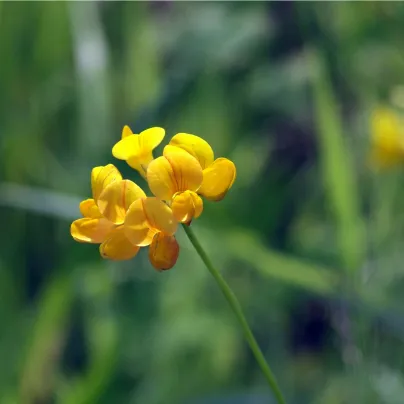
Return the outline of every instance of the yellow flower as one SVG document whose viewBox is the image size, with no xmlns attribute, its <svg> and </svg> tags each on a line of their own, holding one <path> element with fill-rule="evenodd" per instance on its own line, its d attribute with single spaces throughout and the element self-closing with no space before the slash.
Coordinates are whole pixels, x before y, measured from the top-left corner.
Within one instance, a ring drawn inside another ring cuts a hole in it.
<svg viewBox="0 0 404 404">
<path fill-rule="evenodd" d="M 140 134 L 134 134 L 128 126 L 124 126 L 122 133 L 122 139 L 113 146 L 112 153 L 115 158 L 126 161 L 128 165 L 137 170 L 145 178 L 147 167 L 153 159 L 152 151 L 161 143 L 165 135 L 165 129 L 158 127 L 154 127 L 141 132 Z"/>
<path fill-rule="evenodd" d="M 199 217 L 203 209 L 203 204 L 202 200 L 196 193 L 199 189 L 203 181 L 203 173 L 202 168 L 198 161 L 190 154 L 178 147 L 167 145 L 164 149 L 163 156 L 157 158 L 150 163 L 147 172 L 147 180 L 151 191 L 156 197 L 169 203 L 175 218 L 180 222 L 185 223 L 189 223 L 194 218 Z"/>
<path fill-rule="evenodd" d="M 100 253 L 102 257 L 115 260 L 124 260 L 132 258 L 137 254 L 139 247 L 131 243 L 125 234 L 123 225 L 126 213 L 133 201 L 146 196 L 142 189 L 130 180 L 123 180 L 121 175 L 114 165 L 110 164 L 105 166 L 96 167 L 92 170 L 91 177 L 91 183 L 93 198 L 84 200 L 80 204 L 80 208 L 83 218 L 74 221 L 71 225 L 71 234 L 74 239 L 79 242 L 100 244 Z"/>
<path fill-rule="evenodd" d="M 203 170 L 203 181 L 201 187 L 197 190 L 199 194 L 210 200 L 217 201 L 222 200 L 235 181 L 236 175 L 236 168 L 233 162 L 225 158 L 220 158 L 214 159 L 214 154 L 212 149 L 206 141 L 199 137 L 191 134 L 183 133 L 177 133 L 171 140 L 169 144 L 180 148 L 186 151 L 198 160 Z"/>
<path fill-rule="evenodd" d="M 103 167 L 97 167 L 92 170 L 91 179 L 93 198 L 82 201 L 80 205 L 80 210 L 84 217 L 73 222 L 71 226 L 71 235 L 76 241 L 88 243 L 100 243 L 100 253 L 103 258 L 118 260 L 125 260 L 133 258 L 142 246 L 149 246 L 149 257 L 152 264 L 155 268 L 161 270 L 171 268 L 176 262 L 179 252 L 179 247 L 174 236 L 178 225 L 170 208 L 157 198 L 147 198 L 143 190 L 131 181 L 122 179 L 121 175 L 114 165 L 110 164 Z"/>
<path fill-rule="evenodd" d="M 404 118 L 398 113 L 391 108 L 385 107 L 378 107 L 373 113 L 371 119 L 372 148 L 371 153 L 371 161 L 376 167 L 385 168 L 393 166 L 398 164 L 404 162 Z"/>
<path fill-rule="evenodd" d="M 174 235 L 178 227 L 178 223 L 174 218 L 172 210 L 165 203 L 158 199 L 153 197 L 137 199 L 130 207 L 126 215 L 124 226 L 126 235 L 131 242 L 135 245 L 145 246 L 150 245 L 149 250 L 149 257 L 150 261 L 155 268 L 161 270 L 166 270 L 171 268 L 176 263 L 179 252 L 179 247 Z"/>
</svg>

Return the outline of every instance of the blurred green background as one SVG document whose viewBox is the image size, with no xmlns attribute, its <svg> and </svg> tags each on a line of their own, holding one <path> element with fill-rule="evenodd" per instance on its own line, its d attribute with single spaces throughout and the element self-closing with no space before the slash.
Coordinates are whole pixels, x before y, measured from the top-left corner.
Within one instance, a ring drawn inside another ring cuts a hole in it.
<svg viewBox="0 0 404 404">
<path fill-rule="evenodd" d="M 181 247 L 179 262 L 170 272 L 154 272 L 144 251 L 132 261 L 115 263 L 101 260 L 96 246 L 75 243 L 69 233 L 70 222 L 79 216 L 78 201 L 90 196 L 90 171 L 93 166 L 114 163 L 126 177 L 146 186 L 142 179 L 123 162 L 112 159 L 111 150 L 127 123 L 136 133 L 151 126 L 164 126 L 168 139 L 177 132 L 195 133 L 209 141 L 218 156 L 232 158 L 238 169 L 238 179 L 222 203 L 206 203 L 204 213 L 192 226 L 235 292 L 290 404 L 403 403 L 404 385 L 403 244 L 404 240 L 403 169 L 375 172 L 368 163 L 370 113 L 379 101 L 403 106 L 404 54 L 404 3 L 300 2 L 0 2 L 0 404 L 79 404 L 83 403 L 198 404 L 257 404 L 275 403 L 225 300 L 180 228 L 178 236 Z"/>
</svg>

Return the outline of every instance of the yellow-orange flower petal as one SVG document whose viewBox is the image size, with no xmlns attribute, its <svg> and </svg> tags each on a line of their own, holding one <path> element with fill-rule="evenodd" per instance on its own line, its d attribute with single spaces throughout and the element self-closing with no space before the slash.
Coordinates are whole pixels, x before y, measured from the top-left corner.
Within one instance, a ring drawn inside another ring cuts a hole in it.
<svg viewBox="0 0 404 404">
<path fill-rule="evenodd" d="M 112 151 L 113 156 L 118 159 L 122 160 L 126 160 L 133 156 L 139 156 L 138 135 L 127 135 L 124 137 L 113 146 Z"/>
<path fill-rule="evenodd" d="M 94 199 L 86 199 L 79 204 L 80 211 L 84 217 L 91 218 L 101 218 L 102 216 L 97 205 L 96 204 Z"/>
<path fill-rule="evenodd" d="M 113 146 L 112 153 L 114 157 L 123 160 L 131 159 L 134 163 L 137 159 L 139 164 L 147 164 L 151 161 L 146 161 L 151 157 L 152 159 L 152 150 L 160 144 L 163 139 L 165 134 L 165 129 L 158 127 L 154 127 L 146 130 L 138 134 L 132 134 L 132 133 L 129 127 L 125 126 L 122 135 L 122 139 Z"/>
<path fill-rule="evenodd" d="M 83 218 L 74 221 L 71 225 L 70 232 L 75 241 L 89 243 L 102 243 L 110 233 L 114 230 L 115 226 L 114 224 L 103 218 L 99 219 L 87 218 Z"/>
<path fill-rule="evenodd" d="M 151 151 L 155 148 L 161 143 L 164 138 L 165 134 L 165 130 L 163 128 L 159 127 L 153 127 L 142 131 L 139 135 L 139 145 L 140 149 L 147 152 L 147 151 Z"/>
<path fill-rule="evenodd" d="M 149 248 L 149 257 L 150 261 L 154 267 L 158 270 L 167 270 L 173 267 L 178 259 L 179 251 L 179 246 L 174 236 L 167 235 L 160 232 L 155 235 L 151 244 Z"/>
<path fill-rule="evenodd" d="M 183 133 L 177 133 L 171 140 L 169 144 L 173 146 L 179 147 L 186 151 L 198 160 L 203 170 L 204 169 L 214 162 L 214 154 L 212 149 L 210 145 L 203 139 L 197 136 L 191 134 Z"/>
<path fill-rule="evenodd" d="M 115 224 L 121 224 L 124 222 L 126 213 L 132 203 L 139 198 L 143 198 L 146 196 L 143 190 L 133 182 L 129 180 L 121 180 L 113 183 L 106 187 L 99 197 L 98 206 L 102 215 Z"/>
<path fill-rule="evenodd" d="M 117 260 L 127 260 L 133 258 L 139 251 L 140 247 L 134 245 L 126 238 L 123 226 L 119 226 L 109 234 L 109 236 L 100 246 L 100 253 L 102 257 L 106 259 Z"/>
<path fill-rule="evenodd" d="M 143 204 L 141 198 L 132 204 L 129 209 L 126 215 L 124 226 L 126 236 L 130 240 L 133 245 L 144 246 L 150 245 L 154 235 L 158 231 L 154 229 L 150 229 L 150 226 L 148 222 L 143 208 Z"/>
<path fill-rule="evenodd" d="M 380 107 L 373 112 L 371 120 L 372 142 L 372 146 L 371 159 L 373 164 L 377 166 L 384 167 L 392 166 L 404 161 L 404 118 L 397 113 L 392 109 L 384 107 Z"/>
<path fill-rule="evenodd" d="M 123 127 L 122 134 L 121 138 L 123 139 L 128 136 L 133 135 L 133 133 L 129 126 L 127 125 L 126 125 Z"/>
<path fill-rule="evenodd" d="M 182 223 L 190 223 L 192 219 L 200 216 L 203 210 L 203 204 L 202 200 L 195 192 L 189 191 L 184 191 L 186 192 L 181 192 L 174 195 L 173 198 L 171 207 L 175 218 Z"/>
<path fill-rule="evenodd" d="M 218 158 L 207 168 L 203 172 L 203 181 L 202 185 L 198 191 L 198 193 L 210 200 L 219 201 L 224 198 L 224 197 L 235 181 L 236 175 L 236 168 L 233 162 L 225 158 Z"/>
<path fill-rule="evenodd" d="M 97 202 L 100 195 L 105 188 L 113 182 L 122 180 L 122 176 L 116 167 L 111 164 L 104 166 L 96 167 L 92 170 L 91 179 L 92 192 L 94 200 Z"/>
<path fill-rule="evenodd" d="M 170 200 L 176 192 L 182 192 L 188 190 L 197 191 L 202 183 L 203 177 L 202 169 L 198 161 L 191 155 L 182 149 L 177 147 L 168 145 L 164 149 L 164 156 L 158 158 L 152 161 L 149 166 L 147 172 L 147 178 L 150 188 L 154 195 L 163 200 Z"/>
<path fill-rule="evenodd" d="M 156 198 L 150 197 L 137 200 L 130 207 L 127 213 L 124 226 L 125 228 L 125 233 L 129 240 L 135 245 L 145 246 L 151 243 L 154 235 L 159 231 L 169 235 L 173 235 L 176 232 L 178 224 L 174 217 L 172 210 L 160 200 Z"/>
</svg>

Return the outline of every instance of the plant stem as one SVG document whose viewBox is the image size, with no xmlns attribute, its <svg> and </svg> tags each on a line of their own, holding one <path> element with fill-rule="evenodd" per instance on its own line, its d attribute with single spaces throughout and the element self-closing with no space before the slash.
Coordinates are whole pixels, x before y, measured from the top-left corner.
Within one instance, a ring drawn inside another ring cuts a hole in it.
<svg viewBox="0 0 404 404">
<path fill-rule="evenodd" d="M 263 373 L 279 404 L 287 404 L 284 398 L 273 374 L 253 334 L 243 313 L 242 309 L 238 300 L 230 287 L 224 279 L 218 270 L 214 267 L 207 254 L 199 242 L 191 227 L 184 224 L 182 225 L 189 239 L 207 268 L 213 276 L 235 314 L 242 328 L 245 337 L 253 353 L 255 358 Z"/>
</svg>

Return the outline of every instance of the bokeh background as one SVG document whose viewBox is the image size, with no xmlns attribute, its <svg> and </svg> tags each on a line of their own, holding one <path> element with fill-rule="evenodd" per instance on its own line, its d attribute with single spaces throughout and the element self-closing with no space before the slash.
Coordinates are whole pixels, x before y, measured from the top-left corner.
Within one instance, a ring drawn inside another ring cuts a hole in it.
<svg viewBox="0 0 404 404">
<path fill-rule="evenodd" d="M 136 133 L 153 125 L 166 128 L 168 138 L 179 131 L 197 134 L 209 141 L 218 156 L 230 157 L 238 167 L 238 179 L 222 203 L 206 203 L 204 214 L 191 225 L 237 295 L 260 344 L 290 404 L 403 403 L 404 388 L 403 244 L 404 240 L 403 169 L 375 170 L 369 165 L 370 113 L 380 102 L 403 108 L 404 62 L 404 3 L 383 2 L 149 2 L 0 2 L 0 404 L 60 404 L 125 403 L 154 404 L 252 404 L 275 403 L 222 294 L 180 229 L 181 255 L 175 268 L 162 274 L 153 270 L 144 252 L 130 262 L 102 261 L 96 246 L 74 243 L 69 233 L 70 222 L 79 216 L 78 202 L 90 195 L 90 171 L 93 166 L 114 163 L 126 177 L 146 185 L 124 162 L 112 159 L 111 148 L 127 123 Z"/>
</svg>

